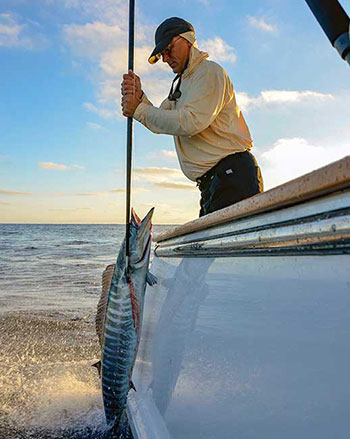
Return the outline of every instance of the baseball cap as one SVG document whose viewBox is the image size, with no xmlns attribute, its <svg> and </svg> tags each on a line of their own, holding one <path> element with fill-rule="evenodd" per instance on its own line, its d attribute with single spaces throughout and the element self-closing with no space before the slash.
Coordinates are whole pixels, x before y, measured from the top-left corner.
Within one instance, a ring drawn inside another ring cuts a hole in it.
<svg viewBox="0 0 350 439">
<path fill-rule="evenodd" d="M 194 32 L 194 29 L 191 23 L 188 22 L 181 18 L 175 17 L 171 17 L 162 22 L 158 27 L 155 33 L 155 47 L 153 51 L 148 59 L 149 63 L 154 64 L 160 59 L 161 53 L 170 43 L 173 37 L 189 31 Z"/>
</svg>

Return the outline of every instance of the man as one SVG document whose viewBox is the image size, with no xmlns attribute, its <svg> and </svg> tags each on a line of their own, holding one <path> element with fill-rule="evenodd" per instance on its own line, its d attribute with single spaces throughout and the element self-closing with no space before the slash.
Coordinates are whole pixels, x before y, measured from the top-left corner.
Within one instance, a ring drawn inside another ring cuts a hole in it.
<svg viewBox="0 0 350 439">
<path fill-rule="evenodd" d="M 148 60 L 151 64 L 155 64 L 160 58 L 169 66 L 176 75 L 171 87 L 169 95 L 158 108 L 154 107 L 142 90 L 140 78 L 131 71 L 123 76 L 122 89 L 122 107 L 124 116 L 133 117 L 154 133 L 168 134 L 173 135 L 181 169 L 190 180 L 196 181 L 201 192 L 200 217 L 263 191 L 263 185 L 260 170 L 255 159 L 249 151 L 252 146 L 252 140 L 243 116 L 236 103 L 233 85 L 225 70 L 215 62 L 207 60 L 208 54 L 197 49 L 195 33 L 192 25 L 181 18 L 173 17 L 164 21 L 157 29 L 155 35 L 156 46 Z"/>
</svg>

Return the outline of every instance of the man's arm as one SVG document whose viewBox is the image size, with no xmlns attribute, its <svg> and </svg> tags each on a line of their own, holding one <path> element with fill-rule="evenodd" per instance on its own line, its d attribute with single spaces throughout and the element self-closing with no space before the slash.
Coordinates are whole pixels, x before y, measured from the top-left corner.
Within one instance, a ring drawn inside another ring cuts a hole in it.
<svg viewBox="0 0 350 439">
<path fill-rule="evenodd" d="M 180 109 L 166 110 L 163 108 L 158 108 L 141 103 L 138 105 L 134 113 L 134 118 L 143 124 L 149 129 L 155 133 L 168 134 L 180 136 L 191 136 L 199 133 L 209 126 L 215 119 L 225 103 L 225 94 L 226 80 L 224 71 L 218 66 L 212 65 L 198 73 L 193 85 L 187 93 L 184 107 Z"/>
<path fill-rule="evenodd" d="M 164 110 L 170 110 L 171 108 L 170 102 L 167 98 L 160 104 L 159 108 L 160 108 Z M 141 103 L 145 103 L 146 105 L 154 107 L 153 103 L 150 101 L 145 93 L 144 92 L 141 101 Z"/>
</svg>

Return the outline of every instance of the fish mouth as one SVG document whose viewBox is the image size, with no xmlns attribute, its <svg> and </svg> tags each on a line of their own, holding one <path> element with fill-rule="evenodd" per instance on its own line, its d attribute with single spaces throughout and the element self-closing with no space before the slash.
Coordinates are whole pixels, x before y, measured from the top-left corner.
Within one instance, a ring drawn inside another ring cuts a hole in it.
<svg viewBox="0 0 350 439">
<path fill-rule="evenodd" d="M 149 239 L 145 237 L 149 234 L 151 234 L 152 228 L 152 222 L 151 224 L 153 214 L 154 212 L 154 206 L 147 214 L 143 219 L 142 221 L 137 217 L 138 221 L 138 226 L 137 224 L 138 232 L 137 230 L 138 239 L 142 242 L 143 242 Z M 137 216 L 134 211 L 132 211 L 132 214 L 134 214 Z M 135 216 L 134 219 L 136 219 Z"/>
<path fill-rule="evenodd" d="M 131 224 L 135 227 L 139 229 L 139 234 L 142 229 L 147 229 L 147 227 L 150 223 L 151 222 L 155 207 L 152 207 L 145 217 L 141 220 L 132 207 L 131 212 Z"/>
<path fill-rule="evenodd" d="M 151 244 L 152 218 L 154 212 L 154 208 L 152 208 L 143 219 L 142 222 L 140 219 L 132 209 L 132 222 L 137 228 L 137 238 L 136 238 L 139 242 L 139 248 L 142 252 L 141 257 L 133 264 L 136 265 L 142 263 L 146 256 L 149 250 Z"/>
<path fill-rule="evenodd" d="M 150 224 L 153 216 L 154 210 L 155 209 L 153 206 L 144 218 L 141 223 L 140 228 L 141 230 L 144 227 L 148 227 Z"/>
</svg>

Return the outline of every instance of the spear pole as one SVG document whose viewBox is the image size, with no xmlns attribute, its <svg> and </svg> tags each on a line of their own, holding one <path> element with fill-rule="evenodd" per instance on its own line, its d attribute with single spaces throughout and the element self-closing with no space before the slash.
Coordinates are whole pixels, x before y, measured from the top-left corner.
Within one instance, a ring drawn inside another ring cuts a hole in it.
<svg viewBox="0 0 350 439">
<path fill-rule="evenodd" d="M 132 160 L 133 132 L 133 118 L 128 116 L 127 121 L 127 142 L 126 185 L 126 256 L 126 260 L 127 274 L 129 271 L 130 243 L 130 222 L 131 200 L 131 182 Z M 129 0 L 129 32 L 128 55 L 128 70 L 134 70 L 134 26 L 135 4 L 135 0 Z"/>
</svg>

